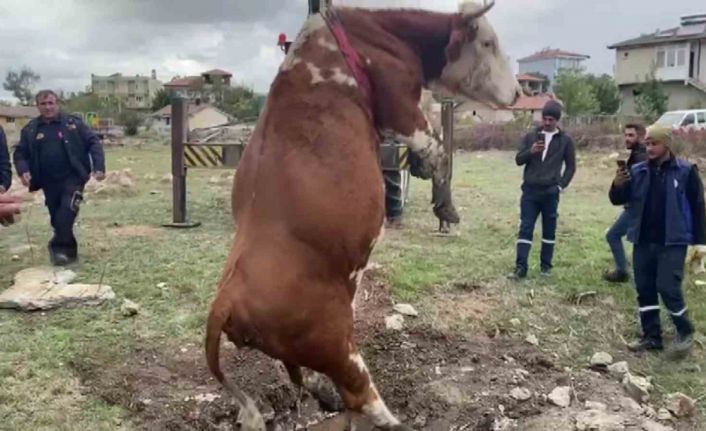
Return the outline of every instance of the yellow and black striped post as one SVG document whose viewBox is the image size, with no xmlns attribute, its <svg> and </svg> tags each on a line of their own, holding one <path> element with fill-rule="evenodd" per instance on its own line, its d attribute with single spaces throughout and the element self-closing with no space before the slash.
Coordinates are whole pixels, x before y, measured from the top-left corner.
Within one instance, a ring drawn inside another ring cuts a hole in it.
<svg viewBox="0 0 706 431">
<path fill-rule="evenodd" d="M 200 144 L 196 144 L 186 143 L 184 146 L 184 160 L 186 168 L 220 168 L 224 166 L 223 151 L 221 146 L 215 146 Z"/>
</svg>

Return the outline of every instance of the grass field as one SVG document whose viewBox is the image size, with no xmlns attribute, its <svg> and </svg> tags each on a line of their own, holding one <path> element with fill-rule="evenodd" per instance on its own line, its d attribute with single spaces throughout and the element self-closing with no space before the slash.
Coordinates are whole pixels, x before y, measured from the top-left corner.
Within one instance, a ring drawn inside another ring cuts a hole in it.
<svg viewBox="0 0 706 431">
<path fill-rule="evenodd" d="M 437 223 L 429 208 L 430 184 L 414 180 L 404 228 L 389 231 L 373 256 L 393 289 L 395 300 L 412 302 L 422 310 L 423 319 L 440 328 L 469 332 L 504 333 L 522 339 L 532 332 L 540 340 L 540 348 L 553 354 L 560 364 L 581 368 L 593 352 L 603 350 L 630 362 L 631 368 L 655 377 L 658 394 L 680 391 L 697 399 L 702 408 L 706 397 L 706 356 L 701 339 L 691 359 L 677 364 L 659 356 L 638 357 L 626 354 L 622 341 L 637 336 L 635 295 L 632 286 L 603 283 L 600 274 L 612 264 L 604 234 L 619 212 L 606 199 L 614 163 L 601 155 L 580 155 L 577 177 L 561 198 L 555 276 L 547 281 L 538 277 L 538 247 L 533 248 L 530 278 L 520 285 L 504 279 L 512 268 L 519 215 L 519 187 L 522 175 L 509 152 L 463 154 L 457 157 L 454 178 L 455 200 L 463 219 L 454 238 L 442 238 L 431 235 Z M 109 170 L 129 168 L 137 183 L 136 193 L 128 196 L 88 196 L 77 227 L 83 261 L 79 270 L 79 280 L 111 285 L 118 298 L 105 306 L 27 314 L 0 311 L 0 430 L 135 429 L 128 411 L 82 392 L 72 363 L 81 358 L 118 363 L 140 346 L 171 347 L 201 344 L 205 316 L 233 236 L 230 208 L 230 181 L 224 171 L 196 171 L 189 173 L 189 217 L 204 224 L 194 230 L 167 230 L 159 226 L 171 218 L 171 187 L 161 179 L 171 168 L 167 147 L 109 149 Z M 21 223 L 0 232 L 0 288 L 11 285 L 13 274 L 26 266 L 48 263 L 45 247 L 49 232 L 46 208 L 37 204 L 26 210 Z M 706 292 L 690 278 L 686 284 L 689 307 L 699 333 L 706 333 Z M 123 297 L 141 305 L 138 316 L 127 319 L 118 311 Z M 596 292 L 577 305 L 577 297 L 588 291 Z M 30 239 L 33 251 L 20 250 Z M 459 296 L 459 286 L 471 293 Z"/>
</svg>

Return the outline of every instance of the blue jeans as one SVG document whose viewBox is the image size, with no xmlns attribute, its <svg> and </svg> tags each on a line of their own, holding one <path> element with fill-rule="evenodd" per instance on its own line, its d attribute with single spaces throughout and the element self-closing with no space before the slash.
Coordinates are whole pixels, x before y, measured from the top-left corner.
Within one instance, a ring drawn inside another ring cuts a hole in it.
<svg viewBox="0 0 706 431">
<path fill-rule="evenodd" d="M 627 273 L 627 260 L 622 241 L 622 237 L 626 236 L 629 226 L 629 218 L 626 211 L 623 211 L 609 230 L 606 235 L 606 239 L 611 249 L 616 267 L 616 270 Z"/>
<path fill-rule="evenodd" d="M 541 213 L 542 219 L 542 244 L 540 256 L 541 270 L 551 270 L 556 238 L 556 232 L 558 216 L 559 191 L 556 187 L 545 190 L 536 190 L 523 187 L 523 191 L 520 204 L 521 210 L 521 219 L 517 249 L 516 268 L 526 272 L 528 268 L 528 259 L 532 244 L 535 222 Z"/>
</svg>

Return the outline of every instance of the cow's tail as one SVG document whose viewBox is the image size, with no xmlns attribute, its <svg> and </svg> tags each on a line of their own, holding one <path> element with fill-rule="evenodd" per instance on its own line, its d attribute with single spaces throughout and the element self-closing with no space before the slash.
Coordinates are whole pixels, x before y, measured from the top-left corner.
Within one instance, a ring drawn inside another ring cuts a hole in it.
<svg viewBox="0 0 706 431">
<path fill-rule="evenodd" d="M 231 308 L 229 302 L 220 300 L 217 297 L 213 304 L 207 320 L 206 337 L 205 347 L 208 366 L 212 374 L 235 399 L 240 406 L 239 419 L 244 430 L 265 431 L 265 422 L 256 405 L 253 399 L 235 385 L 228 381 L 225 377 L 220 367 L 220 340 L 222 331 L 224 326 L 228 320 Z"/>
</svg>

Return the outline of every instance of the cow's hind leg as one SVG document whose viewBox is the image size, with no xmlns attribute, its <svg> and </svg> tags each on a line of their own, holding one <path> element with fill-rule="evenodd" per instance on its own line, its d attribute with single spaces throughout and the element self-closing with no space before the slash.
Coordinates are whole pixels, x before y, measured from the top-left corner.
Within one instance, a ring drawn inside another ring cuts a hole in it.
<svg viewBox="0 0 706 431">
<path fill-rule="evenodd" d="M 336 412 L 344 410 L 345 407 L 333 383 L 324 375 L 315 371 L 288 364 L 284 364 L 290 379 L 295 386 L 299 389 L 297 404 L 297 411 L 299 414 L 304 390 L 308 391 L 319 403 L 324 410 Z"/>
<path fill-rule="evenodd" d="M 412 429 L 400 423 L 400 422 L 389 410 L 382 399 L 373 382 L 369 372 L 362 357 L 355 346 L 351 346 L 348 357 L 337 372 L 332 376 L 334 381 L 337 385 L 347 408 L 355 412 L 362 413 L 372 421 L 374 425 L 384 430 L 405 431 Z"/>
</svg>

